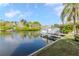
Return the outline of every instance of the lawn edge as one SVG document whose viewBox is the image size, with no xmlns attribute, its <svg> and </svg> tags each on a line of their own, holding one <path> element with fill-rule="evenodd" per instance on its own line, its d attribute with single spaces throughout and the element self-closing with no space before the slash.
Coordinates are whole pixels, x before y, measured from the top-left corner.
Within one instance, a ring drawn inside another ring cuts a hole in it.
<svg viewBox="0 0 79 59">
<path fill-rule="evenodd" d="M 32 53 L 27 56 L 36 56 L 37 54 L 38 53 L 44 49 L 48 48 L 50 46 L 60 40 L 62 39 L 57 39 L 57 40 L 43 47 Z"/>
</svg>

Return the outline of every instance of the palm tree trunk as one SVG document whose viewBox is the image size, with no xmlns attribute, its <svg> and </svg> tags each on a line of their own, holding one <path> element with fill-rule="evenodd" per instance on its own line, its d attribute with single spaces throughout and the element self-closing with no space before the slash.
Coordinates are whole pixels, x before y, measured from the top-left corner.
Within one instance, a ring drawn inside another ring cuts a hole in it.
<svg viewBox="0 0 79 59">
<path fill-rule="evenodd" d="M 73 23 L 74 27 L 73 25 L 74 34 L 76 34 L 77 33 L 76 28 L 76 24 L 75 17 L 73 17 L 74 19 L 73 18 Z"/>
<path fill-rule="evenodd" d="M 62 24 L 64 28 L 64 20 L 62 20 Z M 64 33 L 63 30 L 62 33 Z"/>
<path fill-rule="evenodd" d="M 77 29 L 76 26 L 77 28 L 76 23 L 76 9 L 77 11 L 76 6 L 77 5 L 73 4 L 73 24 L 74 36 L 75 41 L 76 39 Z"/>
<path fill-rule="evenodd" d="M 76 39 L 77 30 L 76 25 L 76 18 L 77 17 L 73 16 L 73 24 L 74 36 L 75 41 Z"/>
</svg>

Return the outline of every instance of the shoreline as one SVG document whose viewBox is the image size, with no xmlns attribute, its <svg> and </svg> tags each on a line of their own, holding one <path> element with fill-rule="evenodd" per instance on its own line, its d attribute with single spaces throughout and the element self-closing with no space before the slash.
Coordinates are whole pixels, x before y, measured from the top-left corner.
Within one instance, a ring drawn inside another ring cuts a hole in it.
<svg viewBox="0 0 79 59">
<path fill-rule="evenodd" d="M 32 53 L 26 56 L 35 56 L 39 53 L 41 53 L 39 52 L 49 47 L 53 44 L 62 39 L 59 39 L 43 47 Z"/>
</svg>

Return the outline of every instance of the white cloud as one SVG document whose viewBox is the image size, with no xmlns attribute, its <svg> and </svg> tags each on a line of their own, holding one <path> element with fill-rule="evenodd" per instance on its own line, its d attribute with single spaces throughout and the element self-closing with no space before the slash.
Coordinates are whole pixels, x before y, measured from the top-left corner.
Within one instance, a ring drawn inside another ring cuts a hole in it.
<svg viewBox="0 0 79 59">
<path fill-rule="evenodd" d="M 61 13 L 64 7 L 63 5 L 59 6 L 58 6 L 54 8 L 55 11 L 58 16 L 60 16 Z"/>
<path fill-rule="evenodd" d="M 0 6 L 5 7 L 9 5 L 9 3 L 0 3 Z"/>
<path fill-rule="evenodd" d="M 10 11 L 5 13 L 5 16 L 8 18 L 12 18 L 21 13 L 19 10 L 10 10 Z"/>
<path fill-rule="evenodd" d="M 22 14 L 21 15 L 20 13 L 19 18 L 24 18 L 26 16 Z"/>
<path fill-rule="evenodd" d="M 44 6 L 51 6 L 49 7 L 56 5 L 53 3 L 45 3 Z"/>
<path fill-rule="evenodd" d="M 33 13 L 32 11 L 26 11 L 28 12 L 21 13 L 19 14 L 19 18 L 26 18 L 26 17 L 30 18 Z"/>
<path fill-rule="evenodd" d="M 33 13 L 34 12 L 30 11 L 23 12 L 19 10 L 10 10 L 4 14 L 5 16 L 5 17 L 10 19 L 14 17 L 21 18 L 30 18 Z"/>
<path fill-rule="evenodd" d="M 45 3 L 44 5 L 48 7 L 51 7 L 53 12 L 53 9 L 55 13 L 57 16 L 61 16 L 60 15 L 64 7 L 62 4 L 61 2 L 61 4 L 57 3 Z"/>
</svg>

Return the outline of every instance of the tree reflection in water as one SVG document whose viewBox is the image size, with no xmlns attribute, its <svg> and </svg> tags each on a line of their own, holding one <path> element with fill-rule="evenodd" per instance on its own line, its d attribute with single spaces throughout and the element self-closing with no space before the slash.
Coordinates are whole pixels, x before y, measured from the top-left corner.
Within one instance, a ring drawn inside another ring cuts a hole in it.
<svg viewBox="0 0 79 59">
<path fill-rule="evenodd" d="M 18 36 L 23 39 L 27 38 L 31 39 L 38 38 L 40 34 L 40 31 L 21 31 L 17 32 L 1 32 L 0 34 L 1 38 L 2 36 L 6 37 L 10 37 L 13 38 L 17 36 Z"/>
<path fill-rule="evenodd" d="M 21 41 L 26 40 L 30 40 L 28 39 L 32 40 L 35 39 L 33 40 L 41 38 L 40 37 L 40 31 L 19 31 L 17 32 L 1 32 L 0 35 L 0 40 L 9 40 L 7 41 L 12 40 L 12 41 L 15 40 L 20 40 L 18 41 L 23 40 Z M 45 38 L 45 39 L 42 38 L 47 44 L 53 41 L 50 40 Z"/>
</svg>

